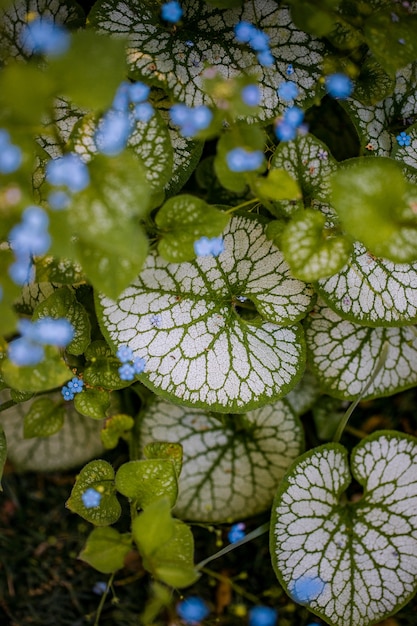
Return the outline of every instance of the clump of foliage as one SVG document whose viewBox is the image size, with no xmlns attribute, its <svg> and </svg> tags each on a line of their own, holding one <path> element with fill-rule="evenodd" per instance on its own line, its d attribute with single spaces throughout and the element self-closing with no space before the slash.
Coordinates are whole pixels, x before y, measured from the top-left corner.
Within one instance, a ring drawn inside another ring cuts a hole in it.
<svg viewBox="0 0 417 626">
<path fill-rule="evenodd" d="M 18 471 L 62 469 L 82 465 L 66 506 L 94 526 L 79 557 L 112 580 L 134 550 L 153 581 L 153 596 L 141 617 L 148 624 L 172 601 L 172 589 L 186 589 L 198 580 L 210 557 L 195 565 L 192 523 L 229 524 L 271 510 L 270 557 L 279 582 L 288 596 L 333 626 L 368 626 L 397 611 L 411 599 L 417 587 L 417 439 L 396 430 L 376 431 L 353 444 L 339 441 L 358 400 L 385 397 L 417 385 L 417 16 L 411 3 L 292 0 L 286 4 L 272 0 L 186 0 L 179 2 L 100 0 L 85 10 L 74 1 L 1 2 L 0 45 L 0 125 L 1 411 L 0 462 L 10 459 Z M 192 595 L 177 610 L 184 621 L 204 620 L 209 609 Z M 116 465 L 100 457 L 123 441 L 128 443 L 129 461 Z M 276 609 L 255 606 L 249 623 L 276 623 Z M 314 441 L 306 440 L 301 419 L 309 410 L 314 417 Z M 265 531 L 263 527 L 246 536 L 233 536 L 228 551 Z M 128 530 L 118 524 L 127 504 L 131 518 Z M 348 495 L 352 478 L 362 494 L 358 501 Z"/>
</svg>

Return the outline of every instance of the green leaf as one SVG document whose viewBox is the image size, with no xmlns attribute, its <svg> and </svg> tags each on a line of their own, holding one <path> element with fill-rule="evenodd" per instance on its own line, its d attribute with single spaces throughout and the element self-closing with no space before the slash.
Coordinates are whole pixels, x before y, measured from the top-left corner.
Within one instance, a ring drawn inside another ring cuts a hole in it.
<svg viewBox="0 0 417 626">
<path fill-rule="evenodd" d="M 144 509 L 157 499 L 163 497 L 167 498 L 171 506 L 174 506 L 177 498 L 178 488 L 175 467 L 171 460 L 159 459 L 149 459 L 147 460 L 136 460 L 125 463 L 118 469 L 116 476 L 115 482 L 117 490 L 124 495 L 134 501 L 136 506 Z"/>
<path fill-rule="evenodd" d="M 390 75 L 395 76 L 396 71 L 401 68 L 416 60 L 417 54 L 417 40 L 416 36 L 417 28 L 417 16 L 407 13 L 404 15 L 397 15 L 398 20 L 394 21 L 392 18 L 391 6 L 387 11 L 377 11 L 370 16 L 365 23 L 364 28 L 364 33 L 368 44 L 373 54 L 379 62 Z"/>
<path fill-rule="evenodd" d="M 161 547 L 165 546 L 170 541 L 174 534 L 175 528 L 174 520 L 171 515 L 171 506 L 168 498 L 159 498 L 153 502 L 132 521 L 132 532 L 133 538 L 143 558 L 148 559 L 154 555 Z"/>
<path fill-rule="evenodd" d="M 375 105 L 385 98 L 391 95 L 395 87 L 395 79 L 385 72 L 385 71 L 373 56 L 369 56 L 361 66 L 359 76 L 355 79 L 354 86 L 354 91 L 352 97 L 367 106 L 371 106 Z"/>
<path fill-rule="evenodd" d="M 266 177 L 260 177 L 256 178 L 253 184 L 253 191 L 262 199 L 269 199 L 277 201 L 284 200 L 296 200 L 301 198 L 301 191 L 298 184 L 290 174 L 285 169 L 271 169 Z"/>
<path fill-rule="evenodd" d="M 79 413 L 90 418 L 101 420 L 106 417 L 106 412 L 110 405 L 110 395 L 108 391 L 98 389 L 84 388 L 81 393 L 77 393 L 74 398 L 74 406 Z"/>
<path fill-rule="evenodd" d="M 59 86 L 60 93 L 67 97 L 77 105 L 89 109 L 103 109 L 110 106 L 120 82 L 125 78 L 126 70 L 125 50 L 126 40 L 122 38 L 112 38 L 97 33 L 92 30 L 80 30 L 72 34 L 71 45 L 68 51 L 64 54 L 50 59 L 50 72 Z"/>
<path fill-rule="evenodd" d="M 76 481 L 66 505 L 72 512 L 76 513 L 88 521 L 98 526 L 105 526 L 113 524 L 119 519 L 121 511 L 121 506 L 115 494 L 114 479 L 114 471 L 112 466 L 107 462 L 103 460 L 95 460 L 84 466 L 77 477 Z M 101 495 L 101 499 L 99 505 L 91 508 L 86 508 L 82 500 L 82 496 L 88 488 L 92 488 L 98 491 Z"/>
<path fill-rule="evenodd" d="M 16 471 L 21 472 L 25 471 L 40 472 L 66 470 L 77 467 L 102 453 L 103 447 L 100 439 L 101 423 L 78 414 L 74 409 L 72 402 L 67 402 L 64 407 L 66 415 L 63 427 L 56 433 L 48 437 L 25 439 L 23 435 L 23 427 L 25 415 L 31 408 L 36 399 L 33 399 L 16 405 L 0 414 L 0 422 L 3 426 L 7 438 L 8 450 L 8 458 Z M 48 395 L 48 399 L 56 404 L 63 398 L 60 392 L 54 392 Z"/>
<path fill-rule="evenodd" d="M 363 440 L 352 451 L 350 473 L 346 449 L 339 444 L 328 444 L 312 450 L 297 460 L 278 489 L 272 510 L 271 525 L 271 552 L 273 567 L 280 582 L 289 595 L 332 626 L 369 626 L 394 613 L 414 596 L 417 583 L 417 562 L 414 556 L 417 539 L 417 519 L 416 515 L 417 493 L 417 440 L 409 436 L 382 430 Z M 345 502 L 343 493 L 351 481 L 351 474 L 361 486 L 364 493 L 358 501 Z"/>
<path fill-rule="evenodd" d="M 348 259 L 351 246 L 350 241 L 343 236 L 335 234 L 329 229 L 325 229 L 325 216 L 321 213 L 310 208 L 294 215 L 282 234 L 281 239 L 281 248 L 294 276 L 299 279 L 308 282 L 312 282 L 324 277 L 331 276 L 343 267 Z"/>
<path fill-rule="evenodd" d="M 365 390 L 365 386 L 371 381 L 373 373 L 379 361 L 383 348 L 387 344 L 388 352 L 382 368 L 366 389 L 365 398 L 370 398 L 390 395 L 417 384 L 417 374 L 415 366 L 417 355 L 417 335 L 414 326 L 396 327 L 382 327 L 374 328 L 358 325 L 342 318 L 320 301 L 317 305 L 306 319 L 306 339 L 309 363 L 325 392 L 340 398 L 354 399 Z"/>
<path fill-rule="evenodd" d="M 183 459 L 183 449 L 181 444 L 161 441 L 154 441 L 144 446 L 143 451 L 144 457 L 148 459 L 169 459 L 173 464 L 177 478 L 179 477 L 181 472 Z"/>
<path fill-rule="evenodd" d="M 101 32 L 109 33 L 117 37 L 129 35 L 127 52 L 130 74 L 135 78 L 143 78 L 169 92 L 175 100 L 193 106 L 210 101 L 203 89 L 205 65 L 214 66 L 218 72 L 229 79 L 243 72 L 256 76 L 263 93 L 261 119 L 272 119 L 285 105 L 279 101 L 276 90 L 278 84 L 288 78 L 286 71 L 289 63 L 293 64 L 300 93 L 297 102 L 302 103 L 313 102 L 315 84 L 319 77 L 324 46 L 322 42 L 298 30 L 293 24 L 287 7 L 281 8 L 271 0 L 255 6 L 247 2 L 241 7 L 221 11 L 209 5 L 203 0 L 184 0 L 181 4 L 183 11 L 182 23 L 171 30 L 160 19 L 160 6 L 141 3 L 139 7 L 133 0 L 127 2 L 117 1 L 97 3 L 89 14 L 89 23 Z M 239 44 L 234 35 L 234 27 L 241 19 L 255 24 L 269 36 L 274 62 L 272 67 L 260 66 L 254 52 L 248 46 Z"/>
<path fill-rule="evenodd" d="M 189 527 L 180 520 L 174 519 L 174 533 L 168 544 L 161 546 L 154 556 L 155 565 L 154 574 L 156 578 L 175 588 L 188 587 L 198 580 L 199 574 L 194 567 L 194 541 L 192 533 Z"/>
<path fill-rule="evenodd" d="M 417 201 L 417 186 L 408 183 L 398 164 L 393 160 L 384 158 L 360 159 L 353 159 L 332 177 L 332 201 L 346 231 L 366 246 L 373 254 L 387 258 L 394 262 L 405 263 L 417 260 L 417 218 L 413 208 Z"/>
<path fill-rule="evenodd" d="M 27 65 L 12 62 L 2 69 L 0 76 L 0 103 L 2 111 L 4 111 L 13 125 L 22 126 L 36 126 L 40 124 L 41 118 L 46 111 L 48 103 L 54 92 L 55 86 L 50 76 L 34 65 Z M 32 106 L 27 106 L 29 101 Z"/>
<path fill-rule="evenodd" d="M 62 427 L 64 423 L 65 409 L 62 402 L 55 403 L 50 397 L 42 397 L 35 400 L 26 414 L 24 420 L 24 438 L 43 437 L 47 437 L 59 431 Z"/>
<path fill-rule="evenodd" d="M 83 373 L 85 383 L 94 387 L 103 387 L 110 390 L 122 389 L 131 383 L 122 381 L 119 376 L 118 369 L 121 364 L 119 360 L 113 354 L 106 341 L 98 340 L 91 343 L 85 353 L 86 362 L 86 366 Z"/>
<path fill-rule="evenodd" d="M 74 338 L 68 345 L 66 349 L 69 354 L 77 355 L 82 354 L 90 343 L 91 326 L 88 314 L 84 307 L 77 301 L 74 292 L 65 286 L 56 290 L 44 300 L 37 305 L 34 311 L 33 318 L 35 321 L 44 317 L 61 318 L 66 318 L 72 325 L 74 329 Z"/>
<path fill-rule="evenodd" d="M 215 415 L 193 408 L 186 408 L 170 404 L 157 398 L 142 415 L 139 440 L 146 452 L 148 442 L 158 440 L 175 442 L 180 441 L 183 449 L 183 464 L 179 484 L 179 495 L 174 511 L 181 518 L 207 522 L 228 522 L 263 512 L 270 506 L 276 486 L 290 464 L 300 453 L 303 446 L 303 434 L 301 425 L 285 399 L 243 415 Z"/>
<path fill-rule="evenodd" d="M 284 400 L 289 403 L 290 407 L 297 416 L 301 416 L 313 407 L 321 394 L 321 390 L 318 383 L 317 379 L 309 369 L 306 369 L 304 373 L 303 377 L 296 387 L 288 394 L 285 396 Z"/>
<path fill-rule="evenodd" d="M 346 265 L 336 274 L 329 278 L 318 281 L 316 288 L 321 297 L 334 310 L 341 316 L 357 323 L 369 326 L 394 326 L 413 324 L 417 323 L 417 264 L 413 263 L 408 266 L 397 264 L 382 258 L 377 258 L 367 251 L 365 247 L 356 241 L 353 246 L 353 252 Z"/>
<path fill-rule="evenodd" d="M 71 285 L 85 281 L 85 277 L 79 264 L 77 264 L 68 259 L 59 259 L 48 256 L 48 257 L 37 258 L 35 261 L 36 273 L 36 281 L 42 283 L 42 282 L 59 283 L 65 285 Z"/>
<path fill-rule="evenodd" d="M 34 282 L 23 286 L 19 295 L 19 299 L 15 303 L 16 310 L 20 313 L 24 315 L 32 316 L 35 309 L 39 304 L 53 293 L 57 286 L 49 282 Z"/>
<path fill-rule="evenodd" d="M 3 427 L 0 424 L 0 492 L 2 492 L 3 488 L 1 484 L 1 478 L 2 480 L 4 466 L 7 458 L 7 443 L 6 438 Z"/>
<path fill-rule="evenodd" d="M 188 194 L 182 194 L 170 199 L 164 204 L 158 212 L 155 221 L 162 237 L 158 244 L 159 254 L 166 260 L 172 263 L 178 263 L 184 261 L 189 261 L 195 258 L 194 242 L 203 236 L 212 237 L 220 235 L 226 226 L 231 216 L 229 216 L 195 196 Z"/>
<path fill-rule="evenodd" d="M 311 307 L 313 294 L 311 287 L 293 278 L 281 252 L 265 237 L 262 226 L 255 220 L 233 216 L 224 234 L 225 251 L 218 257 L 198 257 L 193 263 L 169 264 L 155 253 L 150 254 L 140 275 L 116 302 L 97 294 L 96 309 L 104 335 L 115 350 L 122 344 L 129 344 L 135 355 L 146 360 L 145 372 L 139 376 L 141 382 L 159 393 L 187 405 L 205 407 L 222 412 L 243 411 L 268 403 L 289 392 L 298 381 L 304 368 L 303 334 L 298 322 Z"/>
<path fill-rule="evenodd" d="M 120 438 L 127 439 L 134 424 L 134 419 L 129 415 L 117 413 L 106 420 L 105 425 L 101 433 L 101 437 L 103 444 L 106 449 L 111 449 L 116 447 Z"/>
<path fill-rule="evenodd" d="M 101 528 L 96 528 L 90 533 L 85 546 L 79 555 L 79 558 L 102 573 L 112 573 L 123 568 L 126 555 L 130 552 L 132 545 L 131 539 L 129 535 L 119 533 L 116 529 L 109 527 L 103 527 Z"/>
<path fill-rule="evenodd" d="M 71 378 L 73 374 L 64 361 L 58 349 L 48 345 L 45 349 L 45 358 L 38 364 L 34 366 L 17 366 L 8 359 L 4 360 L 1 365 L 3 377 L 9 386 L 21 391 L 40 392 L 55 388 L 61 386 Z"/>
</svg>

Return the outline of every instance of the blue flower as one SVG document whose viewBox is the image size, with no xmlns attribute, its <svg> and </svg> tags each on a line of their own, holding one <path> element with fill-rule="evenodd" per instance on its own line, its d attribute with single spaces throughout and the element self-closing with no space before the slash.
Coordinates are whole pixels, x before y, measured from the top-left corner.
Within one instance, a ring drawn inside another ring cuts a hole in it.
<svg viewBox="0 0 417 626">
<path fill-rule="evenodd" d="M 90 508 L 94 508 L 98 507 L 102 498 L 102 494 L 93 488 L 87 488 L 81 496 L 82 501 L 85 507 L 89 509 Z"/>
<path fill-rule="evenodd" d="M 161 15 L 162 19 L 169 22 L 174 23 L 178 22 L 181 18 L 183 13 L 181 6 L 179 2 L 175 0 L 172 0 L 162 5 L 161 10 Z"/>
<path fill-rule="evenodd" d="M 43 317 L 33 323 L 31 333 L 30 335 L 33 341 L 43 345 L 54 345 L 63 348 L 67 346 L 72 340 L 74 336 L 74 329 L 71 323 L 65 318 L 61 318 Z"/>
<path fill-rule="evenodd" d="M 276 626 L 278 614 L 276 610 L 270 607 L 261 605 L 252 608 L 249 612 L 249 626 Z"/>
<path fill-rule="evenodd" d="M 73 377 L 71 381 L 69 381 L 67 385 L 70 390 L 71 390 L 73 394 L 82 392 L 83 387 L 85 382 L 81 379 L 77 377 Z"/>
<path fill-rule="evenodd" d="M 194 242 L 194 250 L 197 256 L 217 256 L 221 254 L 224 250 L 224 243 L 222 238 L 218 237 L 210 238 L 204 236 Z"/>
<path fill-rule="evenodd" d="M 213 115 L 212 111 L 206 105 L 201 105 L 193 108 L 181 103 L 172 106 L 170 110 L 170 116 L 173 123 L 179 126 L 181 134 L 185 137 L 193 137 L 201 130 L 205 129 L 210 125 Z"/>
<path fill-rule="evenodd" d="M 284 81 L 278 86 L 277 93 L 280 98 L 285 101 L 289 101 L 295 99 L 299 92 L 296 84 L 292 81 Z"/>
<path fill-rule="evenodd" d="M 353 90 L 353 83 L 349 77 L 342 73 L 337 73 L 326 76 L 325 83 L 326 89 L 330 96 L 339 99 L 344 99 L 348 98 L 351 94 Z"/>
<path fill-rule="evenodd" d="M 200 621 L 206 617 L 210 612 L 208 607 L 204 601 L 197 596 L 190 596 L 178 604 L 176 609 L 178 614 L 180 618 L 188 624 L 192 624 Z"/>
<path fill-rule="evenodd" d="M 135 105 L 134 110 L 134 120 L 147 123 L 153 116 L 154 114 L 154 109 L 152 105 L 148 102 L 144 102 Z"/>
<path fill-rule="evenodd" d="M 255 51 L 260 52 L 269 51 L 269 36 L 261 30 L 255 28 L 249 40 L 249 44 Z"/>
<path fill-rule="evenodd" d="M 39 17 L 28 23 L 21 32 L 20 38 L 20 42 L 24 50 L 30 54 L 43 54 L 51 56 L 57 56 L 61 55 L 67 51 L 70 45 L 70 36 L 67 30 L 63 26 L 56 24 L 50 19 L 43 17 Z"/>
<path fill-rule="evenodd" d="M 140 374 L 145 370 L 146 362 L 143 358 L 139 357 L 136 357 L 133 361 L 132 367 L 134 372 L 134 374 Z"/>
<path fill-rule="evenodd" d="M 226 158 L 227 165 L 230 170 L 236 172 L 244 172 L 256 170 L 261 167 L 264 161 L 264 155 L 261 150 L 249 151 L 243 148 L 238 147 L 238 148 L 233 149 L 227 153 Z"/>
<path fill-rule="evenodd" d="M 124 363 L 123 365 L 118 368 L 118 371 L 120 379 L 126 381 L 130 381 L 134 379 L 135 373 L 134 369 L 132 365 L 128 363 Z"/>
<path fill-rule="evenodd" d="M 71 192 L 80 192 L 88 186 L 90 179 L 88 169 L 86 165 L 78 155 L 74 153 L 69 153 L 61 157 L 49 161 L 46 168 L 46 180 L 52 185 L 66 185 Z"/>
<path fill-rule="evenodd" d="M 142 82 L 135 82 L 137 83 L 130 84 L 128 88 L 128 94 L 131 102 L 135 104 L 145 102 L 149 96 L 150 92 L 150 87 Z"/>
<path fill-rule="evenodd" d="M 134 358 L 132 349 L 129 346 L 125 345 L 121 345 L 118 349 L 116 353 L 117 358 L 118 358 L 121 363 L 128 363 L 128 362 L 133 360 L 133 358 Z"/>
<path fill-rule="evenodd" d="M 36 365 L 42 361 L 44 357 L 44 351 L 43 347 L 31 341 L 25 337 L 20 337 L 9 343 L 8 350 L 8 357 L 16 366 L 31 366 Z"/>
<path fill-rule="evenodd" d="M 95 593 L 97 595 L 103 595 L 107 590 L 107 583 L 103 581 L 97 581 L 94 585 L 92 589 L 93 593 Z"/>
<path fill-rule="evenodd" d="M 110 109 L 104 115 L 100 121 L 98 128 L 95 134 L 95 143 L 98 151 L 109 156 L 113 156 L 122 152 L 126 147 L 132 128 L 132 120 L 128 111 Z"/>
<path fill-rule="evenodd" d="M 63 397 L 66 401 L 69 401 L 74 399 L 74 392 L 68 387 L 70 386 L 63 386 L 61 390 L 61 393 Z"/>
<path fill-rule="evenodd" d="M 48 194 L 48 202 L 51 209 L 56 210 L 61 210 L 65 209 L 69 206 L 71 202 L 71 198 L 66 192 L 62 191 L 53 191 Z"/>
<path fill-rule="evenodd" d="M 398 136 L 397 134 L 396 139 L 399 145 L 403 147 L 404 146 L 406 147 L 410 145 L 411 143 L 411 138 L 407 133 L 403 131 Z"/>
<path fill-rule="evenodd" d="M 257 58 L 260 65 L 267 67 L 270 67 L 274 62 L 274 58 L 270 50 L 263 50 L 257 54 Z"/>
<path fill-rule="evenodd" d="M 322 592 L 326 584 L 317 576 L 304 575 L 297 579 L 290 590 L 291 593 L 295 601 L 302 604 L 307 604 L 316 599 Z"/>
<path fill-rule="evenodd" d="M 238 42 L 243 43 L 249 43 L 252 37 L 255 33 L 257 29 L 254 25 L 246 21 L 242 21 L 236 24 L 234 28 L 235 36 Z"/>
<path fill-rule="evenodd" d="M 131 83 L 126 81 L 122 81 L 118 87 L 112 103 L 112 109 L 118 111 L 127 111 L 129 106 L 130 98 L 130 93 Z"/>
<path fill-rule="evenodd" d="M 9 266 L 8 271 L 10 277 L 14 283 L 20 286 L 33 282 L 35 277 L 35 270 L 30 256 L 24 256 L 20 255 L 14 263 Z"/>
<path fill-rule="evenodd" d="M 294 73 L 294 69 L 292 64 L 290 64 L 287 66 L 286 73 L 289 76 L 293 74 Z"/>
<path fill-rule="evenodd" d="M 241 97 L 244 103 L 250 106 L 256 106 L 260 104 L 261 98 L 261 92 L 258 86 L 253 84 L 251 84 L 244 87 L 241 92 Z"/>
<path fill-rule="evenodd" d="M 9 133 L 4 129 L 0 129 L 0 173 L 5 174 L 9 174 L 15 172 L 20 167 L 22 160 L 22 152 L 19 147 L 11 143 Z"/>
<path fill-rule="evenodd" d="M 245 536 L 245 524 L 241 522 L 233 525 L 231 527 L 228 534 L 228 539 L 230 543 L 234 543 L 244 538 Z"/>
<path fill-rule="evenodd" d="M 284 112 L 283 119 L 285 123 L 290 125 L 295 128 L 299 126 L 302 122 L 304 118 L 304 114 L 303 110 L 296 106 L 288 107 Z"/>
</svg>

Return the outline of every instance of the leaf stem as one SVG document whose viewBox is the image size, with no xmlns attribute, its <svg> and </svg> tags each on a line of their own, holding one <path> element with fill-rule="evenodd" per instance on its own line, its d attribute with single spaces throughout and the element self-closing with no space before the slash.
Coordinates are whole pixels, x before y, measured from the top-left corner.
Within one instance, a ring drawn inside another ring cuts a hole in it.
<svg viewBox="0 0 417 626">
<path fill-rule="evenodd" d="M 228 553 L 233 550 L 265 533 L 269 531 L 269 523 L 267 522 L 250 532 L 246 536 L 239 540 L 233 543 L 226 546 L 219 551 L 203 560 L 194 567 L 198 570 L 201 569 L 208 563 Z"/>
<path fill-rule="evenodd" d="M 99 626 L 99 622 L 102 611 L 104 607 L 105 601 L 109 590 L 113 583 L 114 578 L 115 576 L 115 572 L 113 572 L 110 577 L 107 584 L 105 592 L 102 595 L 97 610 L 96 617 L 94 622 L 94 626 Z"/>
<path fill-rule="evenodd" d="M 252 199 L 244 202 L 236 206 L 232 207 L 224 212 L 225 214 L 229 214 L 241 209 L 242 208 L 251 204 L 256 204 L 260 202 L 259 198 L 256 197 Z"/>
</svg>

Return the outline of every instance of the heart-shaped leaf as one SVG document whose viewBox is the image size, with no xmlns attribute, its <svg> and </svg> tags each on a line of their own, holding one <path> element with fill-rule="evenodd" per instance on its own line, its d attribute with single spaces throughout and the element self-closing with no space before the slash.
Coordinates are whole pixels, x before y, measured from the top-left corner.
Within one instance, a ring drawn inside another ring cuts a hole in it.
<svg viewBox="0 0 417 626">
<path fill-rule="evenodd" d="M 134 501 L 137 508 L 145 508 L 157 499 L 163 497 L 167 498 L 172 507 L 177 499 L 178 488 L 176 471 L 173 463 L 168 459 L 147 459 L 145 460 L 135 460 L 125 463 L 118 469 L 115 482 L 117 490 L 124 495 Z"/>
<path fill-rule="evenodd" d="M 130 432 L 134 425 L 134 420 L 130 415 L 117 413 L 106 420 L 103 430 L 101 432 L 101 437 L 103 444 L 106 449 L 111 449 L 116 447 L 120 438 L 125 439 L 129 437 Z"/>
<path fill-rule="evenodd" d="M 293 278 L 281 252 L 267 239 L 258 221 L 242 217 L 233 217 L 223 234 L 225 249 L 218 257 L 198 257 L 193 263 L 169 264 L 155 253 L 150 254 L 140 275 L 116 302 L 100 294 L 96 299 L 96 306 L 103 333 L 116 351 L 120 345 L 129 344 L 136 356 L 146 360 L 146 369 L 139 379 L 158 393 L 183 403 L 219 411 L 244 411 L 270 402 L 288 393 L 298 381 L 304 368 L 303 339 L 302 330 L 297 323 L 311 307 L 313 293 L 311 287 Z"/>
<path fill-rule="evenodd" d="M 86 366 L 83 373 L 85 382 L 93 387 L 103 387 L 110 390 L 120 389 L 128 385 L 129 383 L 121 380 L 118 371 L 120 366 L 120 362 L 112 353 L 108 345 L 103 340 L 98 340 L 91 343 L 85 352 Z"/>
<path fill-rule="evenodd" d="M 158 399 L 143 414 L 140 433 L 140 444 L 144 446 L 154 440 L 181 442 L 183 449 L 183 466 L 179 481 L 179 493 L 175 511 L 181 518 L 203 521 L 223 522 L 250 516 L 266 510 L 270 505 L 276 486 L 289 465 L 299 455 L 303 445 L 303 433 L 300 423 L 287 402 L 283 400 L 243 415 L 215 415 L 196 409 L 180 407 Z"/>
<path fill-rule="evenodd" d="M 24 425 L 23 434 L 25 439 L 36 437 L 48 437 L 59 431 L 62 427 L 64 423 L 65 409 L 62 402 L 55 403 L 51 398 L 47 397 L 36 398 L 26 414 L 24 420 Z"/>
<path fill-rule="evenodd" d="M 8 447 L 8 457 L 17 472 L 31 471 L 39 472 L 65 470 L 79 466 L 102 453 L 103 447 L 100 438 L 102 423 L 80 415 L 75 411 L 72 402 L 65 403 L 65 419 L 64 424 L 60 430 L 51 436 L 25 439 L 23 435 L 23 429 L 24 419 L 36 400 L 34 399 L 17 405 L 1 413 L 0 422 L 6 434 Z M 46 398 L 56 405 L 63 398 L 59 392 L 54 392 Z"/>
<path fill-rule="evenodd" d="M 100 527 L 95 529 L 90 533 L 85 546 L 78 557 L 102 573 L 111 573 L 123 568 L 124 563 L 124 559 L 132 548 L 132 542 L 131 537 L 127 534 L 120 534 L 116 529 L 109 527 Z"/>
<path fill-rule="evenodd" d="M 9 386 L 17 390 L 32 392 L 40 392 L 53 389 L 62 385 L 72 377 L 72 373 L 60 353 L 58 349 L 52 346 L 45 346 L 45 358 L 35 366 L 18 366 L 8 359 L 4 360 L 1 365 L 2 373 L 4 379 Z"/>
<path fill-rule="evenodd" d="M 103 420 L 106 416 L 106 412 L 110 405 L 110 399 L 108 391 L 100 389 L 84 388 L 81 393 L 77 393 L 74 398 L 74 407 L 79 413 L 94 419 Z"/>
<path fill-rule="evenodd" d="M 222 76 L 232 77 L 243 71 L 255 75 L 263 93 L 261 119 L 271 119 L 282 106 L 279 102 L 276 90 L 279 83 L 288 79 L 287 72 L 288 65 L 292 64 L 295 71 L 292 77 L 300 91 L 299 102 L 312 101 L 315 84 L 319 77 L 324 46 L 322 42 L 297 29 L 291 20 L 289 9 L 279 7 L 271 0 L 265 0 L 255 6 L 246 2 L 243 7 L 221 11 L 201 0 L 184 0 L 181 4 L 183 11 L 181 24 L 171 29 L 161 20 L 160 5 L 137 4 L 133 1 L 108 0 L 96 4 L 89 16 L 89 23 L 101 32 L 130 37 L 127 53 L 130 72 L 134 77 L 141 76 L 171 92 L 176 99 L 193 107 L 209 100 L 203 89 L 203 71 L 206 65 L 214 66 Z M 269 36 L 274 65 L 269 67 L 259 65 L 255 53 L 248 46 L 239 44 L 234 36 L 234 26 L 242 20 L 254 23 Z"/>
<path fill-rule="evenodd" d="M 306 320 L 306 340 L 310 366 L 326 392 L 339 398 L 354 399 L 364 391 L 366 384 L 371 383 L 363 397 L 367 398 L 390 395 L 413 386 L 417 383 L 417 372 L 415 366 L 417 355 L 417 334 L 414 326 L 371 328 L 343 319 L 320 300 Z M 385 345 L 387 346 L 387 354 L 380 370 L 371 382 L 372 377 L 377 367 Z"/>
<path fill-rule="evenodd" d="M 319 280 L 316 286 L 317 291 L 330 307 L 343 317 L 360 324 L 365 324 L 369 326 L 382 326 L 412 324 L 417 322 L 417 264 L 396 264 L 386 259 L 374 257 L 361 243 L 355 242 L 353 248 L 353 252 L 347 264 L 336 274 L 328 278 Z"/>
<path fill-rule="evenodd" d="M 352 452 L 351 471 L 353 476 L 363 488 L 364 494 L 357 502 L 347 502 L 342 495 L 351 481 L 346 449 L 338 444 L 327 444 L 306 453 L 291 467 L 278 489 L 272 510 L 271 525 L 271 550 L 272 562 L 279 581 L 294 600 L 306 606 L 332 626 L 368 626 L 395 612 L 409 600 L 417 588 L 417 439 L 387 431 L 376 433 L 361 441 Z"/>
</svg>

